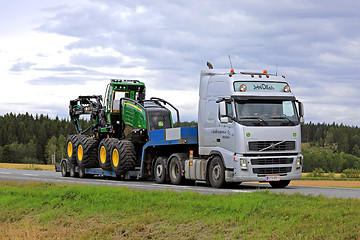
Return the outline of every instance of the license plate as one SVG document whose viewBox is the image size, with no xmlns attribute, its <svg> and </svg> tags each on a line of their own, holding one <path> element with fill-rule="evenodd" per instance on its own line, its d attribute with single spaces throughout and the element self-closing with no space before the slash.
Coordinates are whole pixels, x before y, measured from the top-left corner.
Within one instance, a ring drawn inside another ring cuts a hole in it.
<svg viewBox="0 0 360 240">
<path fill-rule="evenodd" d="M 280 175 L 274 175 L 270 176 L 266 176 L 265 179 L 267 181 L 280 181 Z"/>
</svg>

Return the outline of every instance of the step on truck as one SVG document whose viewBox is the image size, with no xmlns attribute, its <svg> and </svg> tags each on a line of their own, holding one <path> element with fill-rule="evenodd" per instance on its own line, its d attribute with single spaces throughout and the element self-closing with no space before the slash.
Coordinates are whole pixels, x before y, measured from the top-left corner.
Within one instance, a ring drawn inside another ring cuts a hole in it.
<svg viewBox="0 0 360 240">
<path fill-rule="evenodd" d="M 228 183 L 239 183 L 247 181 L 268 182 L 273 188 L 285 188 L 292 180 L 301 178 L 303 159 L 301 152 L 301 125 L 304 121 L 303 104 L 296 99 L 284 77 L 270 74 L 266 71 L 260 72 L 209 69 L 201 71 L 199 91 L 198 120 L 198 127 L 179 127 L 179 111 L 167 101 L 159 98 L 151 98 L 145 101 L 145 84 L 135 80 L 111 80 L 106 91 L 104 103 L 101 96 L 82 96 L 70 102 L 69 111 L 77 133 L 68 137 L 66 145 L 67 158 L 61 160 L 60 169 L 62 176 L 83 177 L 90 175 L 110 176 L 121 179 L 133 178 L 154 180 L 160 184 L 167 182 L 180 185 L 183 181 L 204 181 L 217 189 Z M 89 114 L 92 121 L 92 125 L 82 130 L 80 116 L 84 114 Z M 177 123 L 173 123 L 173 113 L 176 113 Z"/>
</svg>

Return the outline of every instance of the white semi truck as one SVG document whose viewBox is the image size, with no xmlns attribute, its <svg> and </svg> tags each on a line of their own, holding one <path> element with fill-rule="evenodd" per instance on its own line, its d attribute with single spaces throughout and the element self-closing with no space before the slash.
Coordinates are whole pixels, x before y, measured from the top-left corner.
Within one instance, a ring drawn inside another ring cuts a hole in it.
<svg viewBox="0 0 360 240">
<path fill-rule="evenodd" d="M 121 178 L 154 179 L 160 184 L 169 181 L 173 184 L 179 184 L 184 180 L 205 181 L 217 189 L 228 183 L 237 183 L 253 181 L 268 182 L 274 188 L 285 188 L 292 180 L 301 178 L 303 159 L 301 152 L 301 124 L 304 120 L 303 115 L 303 104 L 296 99 L 284 77 L 264 72 L 240 72 L 211 69 L 201 71 L 199 91 L 198 127 L 173 127 L 169 106 L 176 110 L 179 121 L 178 111 L 170 103 L 154 97 L 149 100 L 124 98 L 120 99 L 110 98 L 112 108 L 104 111 L 115 109 L 119 115 L 116 121 L 119 126 L 126 126 L 122 122 L 130 116 L 135 121 L 139 115 L 142 120 L 140 129 L 120 130 L 120 134 L 111 136 L 117 128 L 109 125 L 99 128 L 99 120 L 93 129 L 100 129 L 99 133 L 110 128 L 102 140 L 97 132 L 91 138 L 83 136 L 83 132 L 70 136 L 67 143 L 67 159 L 62 159 L 59 170 L 65 176 L 105 175 Z M 79 97 L 74 105 L 79 113 L 91 113 L 98 121 L 101 102 L 93 103 L 89 100 L 84 101 Z M 92 168 L 83 163 L 86 155 L 93 162 Z M 129 91 L 122 87 L 114 90 L 114 97 L 117 91 Z M 96 111 L 89 106 L 97 106 Z M 124 132 L 130 133 L 125 137 Z"/>
<path fill-rule="evenodd" d="M 303 157 L 301 153 L 301 124 L 304 120 L 303 115 L 303 104 L 297 101 L 284 77 L 268 74 L 266 70 L 260 73 L 252 72 L 239 72 L 209 69 L 201 72 L 199 92 L 198 130 L 199 156 L 205 156 L 205 159 L 196 161 L 208 161 L 206 157 L 211 157 L 208 174 L 211 185 L 215 187 L 220 187 L 226 182 L 258 181 L 263 182 L 267 181 L 274 187 L 286 187 L 292 179 L 301 179 Z"/>
</svg>

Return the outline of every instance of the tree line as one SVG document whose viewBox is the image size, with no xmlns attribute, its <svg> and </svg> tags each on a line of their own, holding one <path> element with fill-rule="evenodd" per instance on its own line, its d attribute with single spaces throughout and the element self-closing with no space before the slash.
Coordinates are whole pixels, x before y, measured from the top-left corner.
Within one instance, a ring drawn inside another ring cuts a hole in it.
<svg viewBox="0 0 360 240">
<path fill-rule="evenodd" d="M 73 124 L 70 120 L 56 118 L 52 119 L 47 116 L 42 114 L 33 116 L 27 113 L 25 114 L 16 114 L 10 113 L 0 117 L 0 162 L 15 163 L 35 163 L 46 164 L 51 163 L 52 155 L 54 155 L 58 159 L 65 156 L 65 145 L 67 137 L 75 132 Z"/>
<path fill-rule="evenodd" d="M 58 160 L 65 157 L 65 144 L 68 136 L 75 133 L 75 130 L 72 122 L 66 118 L 62 119 L 58 118 L 51 119 L 47 115 L 17 114 L 9 113 L 0 117 L 0 162 L 15 163 L 33 163 L 50 164 L 53 156 Z M 308 147 L 303 148 L 302 154 L 304 155 L 304 171 L 308 172 L 320 167 L 327 172 L 341 172 L 345 169 L 351 168 L 360 169 L 360 129 L 356 126 L 347 126 L 342 124 L 310 123 L 302 125 L 302 143 L 308 143 Z M 197 122 L 182 122 L 179 126 L 197 126 Z M 91 124 L 87 121 L 82 119 L 82 124 L 85 126 Z"/>
</svg>

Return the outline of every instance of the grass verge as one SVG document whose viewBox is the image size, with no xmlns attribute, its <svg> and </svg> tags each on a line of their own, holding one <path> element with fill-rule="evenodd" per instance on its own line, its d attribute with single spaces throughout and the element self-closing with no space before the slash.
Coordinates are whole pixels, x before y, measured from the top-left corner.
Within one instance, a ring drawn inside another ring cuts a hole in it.
<svg viewBox="0 0 360 240">
<path fill-rule="evenodd" d="M 50 165 L 34 164 L 26 164 L 8 163 L 0 163 L 0 168 L 17 169 L 35 170 L 49 170 L 54 171 L 55 169 L 54 165 Z"/>
<path fill-rule="evenodd" d="M 232 195 L 204 195 L 188 192 L 183 193 L 155 191 L 137 191 L 124 188 L 71 185 L 31 182 L 22 183 L 5 181 L 0 183 L 0 239 L 120 239 L 249 239 L 258 238 L 281 239 L 355 239 L 359 238 L 360 227 L 359 223 L 360 209 L 360 201 L 349 199 L 328 199 L 324 197 L 314 197 L 298 195 L 272 194 L 268 192 L 251 193 Z"/>
</svg>

